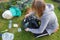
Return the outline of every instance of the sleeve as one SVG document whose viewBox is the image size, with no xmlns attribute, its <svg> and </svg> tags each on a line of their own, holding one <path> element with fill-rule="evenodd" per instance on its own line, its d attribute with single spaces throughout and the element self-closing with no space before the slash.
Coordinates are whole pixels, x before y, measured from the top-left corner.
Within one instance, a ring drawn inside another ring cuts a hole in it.
<svg viewBox="0 0 60 40">
<path fill-rule="evenodd" d="M 43 33 L 47 26 L 49 22 L 50 18 L 48 17 L 43 17 L 41 21 L 41 24 L 39 28 L 37 29 L 29 29 L 30 32 L 38 34 L 41 33 Z"/>
</svg>

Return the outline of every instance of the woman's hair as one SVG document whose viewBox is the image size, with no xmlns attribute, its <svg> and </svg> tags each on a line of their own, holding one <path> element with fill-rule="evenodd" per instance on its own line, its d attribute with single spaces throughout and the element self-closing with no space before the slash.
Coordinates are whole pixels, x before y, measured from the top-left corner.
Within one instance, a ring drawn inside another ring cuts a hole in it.
<svg viewBox="0 0 60 40">
<path fill-rule="evenodd" d="M 26 14 L 27 14 L 33 10 L 31 8 L 27 8 L 26 10 Z"/>
<path fill-rule="evenodd" d="M 36 0 L 38 1 L 34 0 L 34 2 L 32 4 L 32 10 L 35 10 L 38 14 L 39 17 L 43 15 L 43 11 L 45 10 L 45 2 L 43 1 Z"/>
</svg>

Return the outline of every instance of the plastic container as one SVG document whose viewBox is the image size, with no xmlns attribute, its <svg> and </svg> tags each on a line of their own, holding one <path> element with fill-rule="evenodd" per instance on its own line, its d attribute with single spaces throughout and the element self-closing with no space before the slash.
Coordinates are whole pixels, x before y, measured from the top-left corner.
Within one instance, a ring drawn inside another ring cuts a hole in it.
<svg viewBox="0 0 60 40">
<path fill-rule="evenodd" d="M 2 40 L 13 40 L 14 38 L 14 34 L 6 32 L 7 33 L 2 34 Z"/>
<path fill-rule="evenodd" d="M 22 31 L 21 28 L 18 28 L 18 32 L 21 32 Z"/>
<path fill-rule="evenodd" d="M 8 28 L 11 29 L 12 27 L 12 19 L 11 21 L 10 19 Z"/>
</svg>

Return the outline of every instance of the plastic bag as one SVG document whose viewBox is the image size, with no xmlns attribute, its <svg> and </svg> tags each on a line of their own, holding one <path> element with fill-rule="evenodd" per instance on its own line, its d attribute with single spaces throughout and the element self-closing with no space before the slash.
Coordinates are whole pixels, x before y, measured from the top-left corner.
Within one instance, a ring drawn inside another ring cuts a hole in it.
<svg viewBox="0 0 60 40">
<path fill-rule="evenodd" d="M 13 16 L 21 16 L 21 10 L 18 8 L 14 6 L 10 7 L 9 9 L 11 12 Z"/>
<path fill-rule="evenodd" d="M 13 40 L 14 38 L 14 34 L 6 32 L 7 33 L 2 34 L 2 40 Z"/>
<path fill-rule="evenodd" d="M 13 17 L 10 11 L 11 10 L 8 10 L 4 11 L 4 13 L 2 15 L 3 18 L 6 19 L 12 19 Z"/>
</svg>

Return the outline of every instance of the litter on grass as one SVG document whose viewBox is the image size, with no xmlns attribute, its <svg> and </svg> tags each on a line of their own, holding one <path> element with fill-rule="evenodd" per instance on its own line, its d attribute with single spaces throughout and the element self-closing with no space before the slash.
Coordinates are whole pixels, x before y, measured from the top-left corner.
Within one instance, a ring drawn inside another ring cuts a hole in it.
<svg viewBox="0 0 60 40">
<path fill-rule="evenodd" d="M 11 29 L 12 27 L 12 20 L 9 20 L 9 23 L 8 28 Z"/>
<path fill-rule="evenodd" d="M 7 33 L 2 34 L 2 40 L 13 40 L 14 38 L 14 34 L 6 32 Z"/>
<path fill-rule="evenodd" d="M 18 32 L 21 32 L 22 31 L 21 28 L 18 28 Z"/>
<path fill-rule="evenodd" d="M 7 29 L 3 31 L 0 32 L 8 32 L 8 29 Z"/>
<path fill-rule="evenodd" d="M 13 24 L 13 27 L 18 27 L 18 24 Z"/>
<path fill-rule="evenodd" d="M 2 15 L 3 18 L 6 19 L 12 19 L 13 17 L 17 17 L 21 16 L 21 11 L 18 7 L 12 6 L 9 8 L 9 10 L 4 11 Z"/>
</svg>

